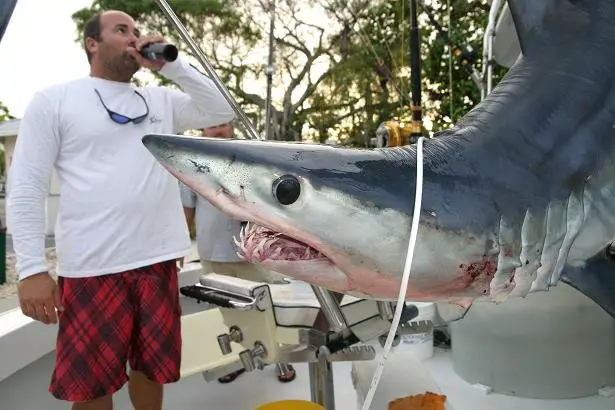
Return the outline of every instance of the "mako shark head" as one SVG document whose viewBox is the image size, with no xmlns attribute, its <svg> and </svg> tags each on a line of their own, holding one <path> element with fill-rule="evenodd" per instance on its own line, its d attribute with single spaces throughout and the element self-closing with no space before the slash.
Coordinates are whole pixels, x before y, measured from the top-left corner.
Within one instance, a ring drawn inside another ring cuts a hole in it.
<svg viewBox="0 0 615 410">
<path fill-rule="evenodd" d="M 244 258 L 289 276 L 344 293 L 383 299 L 396 298 L 408 244 L 414 195 L 414 179 L 389 151 L 346 149 L 327 146 L 271 141 L 228 140 L 212 138 L 148 135 L 143 138 L 143 143 L 159 162 L 182 182 L 233 218 L 249 222 L 237 240 L 238 253 Z M 459 257 L 450 258 L 449 264 L 442 262 L 441 275 L 434 275 L 430 256 L 423 252 L 415 264 L 416 279 L 408 291 L 413 298 L 430 298 L 438 292 L 440 297 L 459 296 L 468 291 L 465 286 L 458 286 L 459 293 L 452 294 L 455 278 L 462 282 L 463 272 L 459 272 Z M 421 237 L 432 245 L 437 240 L 424 228 Z M 426 282 L 421 282 L 421 270 L 427 273 Z M 402 156 L 408 154 L 403 150 L 398 153 Z"/>
</svg>

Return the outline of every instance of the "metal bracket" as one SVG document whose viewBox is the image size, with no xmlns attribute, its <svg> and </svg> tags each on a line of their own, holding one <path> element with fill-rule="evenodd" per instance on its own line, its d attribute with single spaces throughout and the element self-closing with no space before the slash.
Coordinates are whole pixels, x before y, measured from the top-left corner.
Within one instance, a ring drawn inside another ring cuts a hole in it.
<svg viewBox="0 0 615 410">
<path fill-rule="evenodd" d="M 373 346 L 365 345 L 354 346 L 359 340 L 348 326 L 339 303 L 330 291 L 313 286 L 312 287 L 321 305 L 321 310 L 329 323 L 331 329 L 334 333 L 325 333 L 312 329 L 307 330 L 300 333 L 300 343 L 304 349 L 291 352 L 283 352 L 290 361 L 307 361 L 309 367 L 311 400 L 325 407 L 325 410 L 335 410 L 335 403 L 331 362 L 346 361 L 373 360 L 376 356 L 376 352 Z M 417 325 L 408 325 L 409 321 L 417 317 L 419 313 L 418 308 L 413 305 L 406 305 L 403 310 L 397 335 L 401 335 L 424 329 L 424 323 Z M 394 307 L 392 302 L 378 302 L 379 319 L 391 322 L 394 315 Z M 382 345 L 386 339 L 386 333 L 379 338 Z M 401 338 L 397 336 L 397 344 Z"/>
<path fill-rule="evenodd" d="M 243 335 L 241 331 L 237 326 L 234 325 L 229 328 L 229 333 L 222 334 L 217 337 L 218 343 L 222 354 L 227 355 L 232 352 L 231 342 L 240 343 L 243 341 Z"/>
<path fill-rule="evenodd" d="M 179 290 L 182 295 L 195 299 L 199 302 L 205 302 L 223 308 L 243 310 L 250 310 L 254 309 L 262 311 L 271 306 L 267 286 L 262 285 L 248 290 L 240 287 L 225 284 L 224 287 L 213 279 L 204 274 L 198 283 L 181 287 Z"/>
<path fill-rule="evenodd" d="M 247 349 L 239 353 L 239 357 L 243 366 L 245 370 L 249 372 L 254 370 L 258 368 L 261 371 L 264 367 L 264 363 L 259 359 L 267 356 L 267 350 L 263 344 L 259 342 L 255 342 L 253 349 Z"/>
</svg>

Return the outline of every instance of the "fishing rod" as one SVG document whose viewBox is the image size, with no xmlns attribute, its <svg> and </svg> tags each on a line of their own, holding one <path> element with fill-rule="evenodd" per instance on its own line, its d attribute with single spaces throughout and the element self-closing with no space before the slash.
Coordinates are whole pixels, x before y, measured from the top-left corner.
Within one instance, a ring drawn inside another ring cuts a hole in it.
<svg viewBox="0 0 615 410">
<path fill-rule="evenodd" d="M 423 135 L 423 131 L 421 99 L 421 70 L 420 47 L 419 32 L 417 14 L 417 0 L 410 0 L 410 42 L 411 92 L 412 100 L 411 109 L 412 113 L 411 132 L 408 138 L 406 138 L 406 144 L 411 144 L 416 143 L 419 137 Z"/>
<path fill-rule="evenodd" d="M 412 113 L 412 121 L 408 123 L 400 122 L 395 120 L 387 121 L 381 124 L 376 132 L 376 146 L 381 147 L 401 146 L 415 143 L 423 132 L 421 100 L 421 71 L 419 34 L 417 16 L 417 0 L 410 0 L 410 57 L 412 97 L 411 109 Z M 454 55 L 458 58 L 464 71 L 472 78 L 479 88 L 483 97 L 486 91 L 483 82 L 483 77 L 474 65 L 478 56 L 470 46 L 460 47 L 453 42 L 448 34 L 437 21 L 427 5 L 422 2 L 421 7 L 434 27 L 438 34 L 453 51 Z M 492 86 L 489 82 L 488 92 Z"/>
<path fill-rule="evenodd" d="M 267 78 L 267 92 L 266 101 L 265 124 L 266 135 L 265 139 L 269 140 L 272 139 L 273 134 L 272 117 L 273 108 L 272 103 L 272 97 L 273 75 L 275 70 L 274 63 L 274 37 L 276 5 L 276 0 L 269 0 L 270 23 L 269 40 L 268 63 L 265 70 Z"/>
<path fill-rule="evenodd" d="M 420 42 L 417 12 L 417 0 L 410 0 L 410 46 L 411 102 L 410 107 L 412 114 L 411 121 L 407 122 L 403 122 L 392 120 L 383 122 L 378 128 L 376 132 L 376 146 L 381 147 L 388 147 L 410 145 L 416 143 L 419 137 L 424 136 L 424 129 L 422 120 L 421 71 Z"/>
<path fill-rule="evenodd" d="M 236 113 L 251 138 L 259 140 L 262 139 L 258 134 L 254 126 L 218 76 L 205 55 L 174 12 L 166 0 L 155 0 L 165 15 L 167 19 L 175 28 L 179 33 L 181 38 L 188 44 L 197 60 L 199 61 L 218 89 Z"/>
</svg>

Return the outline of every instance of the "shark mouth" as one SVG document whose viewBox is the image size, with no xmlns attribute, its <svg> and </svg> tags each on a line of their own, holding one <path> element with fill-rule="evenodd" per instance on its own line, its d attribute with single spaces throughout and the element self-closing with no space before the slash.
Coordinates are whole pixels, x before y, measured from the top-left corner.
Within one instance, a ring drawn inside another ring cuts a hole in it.
<svg viewBox="0 0 615 410">
<path fill-rule="evenodd" d="M 333 263 L 327 256 L 315 248 L 288 235 L 274 231 L 263 226 L 248 222 L 243 226 L 238 238 L 234 236 L 234 241 L 238 248 L 238 256 L 247 261 L 261 263 L 269 261 L 275 262 L 276 261 L 295 262 L 302 261 L 316 261 Z"/>
<path fill-rule="evenodd" d="M 319 248 L 323 248 L 332 256 L 327 256 L 314 245 L 307 243 L 317 243 L 317 239 L 283 222 L 274 223 L 267 220 L 262 213 L 246 202 L 242 195 L 235 197 L 229 195 L 219 188 L 205 185 L 185 174 L 178 172 L 166 163 L 161 164 L 180 181 L 187 185 L 219 209 L 227 212 L 236 220 L 256 219 L 274 227 L 274 229 L 248 221 L 243 225 L 238 238 L 234 235 L 233 239 L 237 248 L 237 255 L 242 259 L 248 262 L 270 265 L 272 268 L 281 263 L 311 262 L 315 268 L 338 267 L 334 259 L 344 260 L 336 251 L 322 244 Z M 299 236 L 302 240 L 294 238 Z M 288 263 L 284 268 L 288 268 Z"/>
<path fill-rule="evenodd" d="M 351 290 L 350 286 L 351 278 L 343 271 L 342 266 L 350 267 L 347 256 L 340 252 L 323 244 L 321 246 L 307 244 L 312 242 L 310 235 L 292 227 L 280 226 L 277 231 L 259 224 L 247 222 L 240 231 L 239 238 L 233 237 L 238 250 L 237 255 L 245 261 L 259 265 L 285 276 L 289 276 L 295 279 L 343 293 Z M 295 235 L 303 240 L 299 240 L 290 235 Z M 322 247 L 323 251 L 318 250 L 316 246 Z M 279 231 L 289 232 L 288 234 Z"/>
</svg>

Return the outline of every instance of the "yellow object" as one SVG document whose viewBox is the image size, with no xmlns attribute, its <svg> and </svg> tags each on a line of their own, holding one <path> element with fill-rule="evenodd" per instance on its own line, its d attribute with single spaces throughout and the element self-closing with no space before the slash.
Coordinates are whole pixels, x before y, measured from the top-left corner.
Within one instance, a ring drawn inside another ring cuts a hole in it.
<svg viewBox="0 0 615 410">
<path fill-rule="evenodd" d="M 324 407 L 316 403 L 308 401 L 298 400 L 286 400 L 284 401 L 280 401 L 268 403 L 261 405 L 254 410 L 324 410 Z"/>
<path fill-rule="evenodd" d="M 383 122 L 382 126 L 388 131 L 389 139 L 387 145 L 389 147 L 406 145 L 409 143 L 408 139 L 414 134 L 422 134 L 423 129 L 420 121 L 415 121 L 401 122 L 394 120 Z"/>
</svg>

